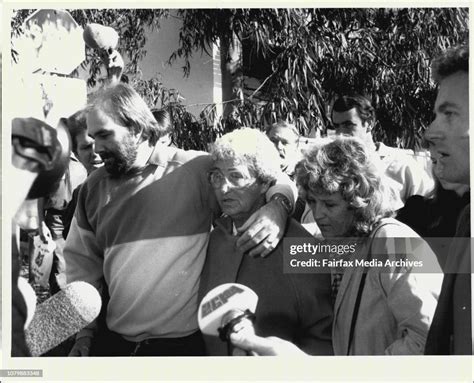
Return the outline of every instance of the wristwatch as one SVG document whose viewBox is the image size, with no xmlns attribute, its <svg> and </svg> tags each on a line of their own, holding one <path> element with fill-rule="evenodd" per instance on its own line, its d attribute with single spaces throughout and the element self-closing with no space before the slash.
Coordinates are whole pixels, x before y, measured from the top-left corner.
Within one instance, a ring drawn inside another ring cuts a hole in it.
<svg viewBox="0 0 474 383">
<path fill-rule="evenodd" d="M 293 207 L 287 197 L 279 193 L 277 193 L 273 195 L 270 200 L 272 201 L 274 200 L 281 204 L 284 208 L 288 215 L 289 215 L 292 213 Z"/>
</svg>

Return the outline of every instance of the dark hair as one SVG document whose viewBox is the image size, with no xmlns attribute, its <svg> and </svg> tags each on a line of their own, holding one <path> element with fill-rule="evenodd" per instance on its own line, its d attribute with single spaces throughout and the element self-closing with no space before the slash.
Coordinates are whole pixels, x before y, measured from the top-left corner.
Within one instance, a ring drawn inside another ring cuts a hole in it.
<svg viewBox="0 0 474 383">
<path fill-rule="evenodd" d="M 116 123 L 126 127 L 135 134 L 142 132 L 142 137 L 147 140 L 151 145 L 155 145 L 161 135 L 159 125 L 145 102 L 135 90 L 130 85 L 123 83 L 118 83 L 101 90 L 95 95 L 88 107 L 88 110 L 93 109 L 98 109 L 102 111 L 106 114 Z"/>
<path fill-rule="evenodd" d="M 154 109 L 150 112 L 152 112 L 153 116 L 157 122 L 159 127 L 160 134 L 160 138 L 161 137 L 172 132 L 172 127 L 170 118 L 169 114 L 166 110 L 160 109 Z"/>
<path fill-rule="evenodd" d="M 373 124 L 375 120 L 375 111 L 373 107 L 368 99 L 360 95 L 354 95 L 352 96 L 341 96 L 336 99 L 333 105 L 331 116 L 331 120 L 334 111 L 339 112 L 344 112 L 356 108 L 358 114 L 362 122 L 365 123 Z"/>
<path fill-rule="evenodd" d="M 282 128 L 291 130 L 296 137 L 297 138 L 301 135 L 295 125 L 284 121 L 279 121 L 267 127 L 265 131 L 265 132 L 268 136 L 272 130 L 276 128 Z"/>
<path fill-rule="evenodd" d="M 469 69 L 469 49 L 468 45 L 461 45 L 447 50 L 440 56 L 435 59 L 432 63 L 432 76 L 435 81 L 438 82 L 451 75 L 459 71 L 463 71 L 468 73 Z"/>
<path fill-rule="evenodd" d="M 61 118 L 60 121 L 67 129 L 70 135 L 71 139 L 71 148 L 74 153 L 77 154 L 77 136 L 83 132 L 87 131 L 86 116 L 86 109 L 82 109 L 67 118 Z"/>
</svg>

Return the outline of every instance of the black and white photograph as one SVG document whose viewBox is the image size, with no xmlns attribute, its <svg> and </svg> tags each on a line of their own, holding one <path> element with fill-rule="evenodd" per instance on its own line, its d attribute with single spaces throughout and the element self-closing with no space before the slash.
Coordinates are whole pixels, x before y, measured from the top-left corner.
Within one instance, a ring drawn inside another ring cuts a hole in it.
<svg viewBox="0 0 474 383">
<path fill-rule="evenodd" d="M 8 1 L 3 8 L 3 138 L 2 179 L 4 256 L 2 298 L 2 377 L 75 380 L 93 378 L 84 368 L 84 358 L 98 370 L 97 380 L 124 380 L 123 366 L 164 366 L 170 359 L 177 375 L 167 370 L 166 377 L 220 380 L 212 365 L 223 366 L 222 380 L 280 380 L 301 379 L 352 380 L 358 372 L 392 363 L 420 363 L 412 381 L 423 374 L 434 380 L 472 381 L 473 343 L 471 269 L 469 94 L 469 7 L 371 8 L 326 7 L 204 8 L 161 8 L 153 2 L 145 5 L 43 4 L 41 8 Z M 382 372 L 376 378 L 409 379 L 408 371 Z M 284 359 L 303 365 L 278 376 Z M 253 375 L 247 369 L 257 359 L 267 368 Z M 140 372 L 135 380 L 159 379 L 161 374 Z M 54 371 L 62 364 L 74 367 L 75 373 Z M 194 377 L 187 363 L 201 367 Z M 448 371 L 445 362 L 461 367 Z M 329 370 L 319 375 L 319 365 Z"/>
</svg>

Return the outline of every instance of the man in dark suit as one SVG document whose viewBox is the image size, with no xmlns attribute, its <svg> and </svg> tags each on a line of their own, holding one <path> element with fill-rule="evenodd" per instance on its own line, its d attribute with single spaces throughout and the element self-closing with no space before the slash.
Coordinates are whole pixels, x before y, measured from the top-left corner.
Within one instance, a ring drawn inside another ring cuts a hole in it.
<svg viewBox="0 0 474 383">
<path fill-rule="evenodd" d="M 459 46 L 446 52 L 434 61 L 432 65 L 434 79 L 439 85 L 434 111 L 436 116 L 426 133 L 425 137 L 429 144 L 432 157 L 437 161 L 437 176 L 445 181 L 470 185 L 469 148 L 469 76 L 468 72 L 469 54 L 468 46 Z M 458 222 L 455 237 L 451 245 L 445 269 L 445 275 L 437 307 L 428 337 L 425 349 L 425 354 L 441 354 L 468 355 L 472 354 L 471 306 L 471 277 L 470 240 L 465 237 L 470 237 L 470 203 L 461 212 Z"/>
</svg>

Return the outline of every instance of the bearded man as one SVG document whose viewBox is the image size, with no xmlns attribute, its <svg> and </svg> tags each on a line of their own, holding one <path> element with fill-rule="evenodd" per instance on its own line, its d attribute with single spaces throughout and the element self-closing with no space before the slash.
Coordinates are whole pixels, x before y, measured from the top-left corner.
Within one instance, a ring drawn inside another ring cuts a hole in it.
<svg viewBox="0 0 474 383">
<path fill-rule="evenodd" d="M 204 344 L 197 325 L 198 288 L 208 243 L 212 220 L 220 211 L 208 180 L 208 175 L 212 162 L 208 153 L 182 150 L 160 143 L 161 130 L 153 115 L 141 97 L 127 84 L 120 83 L 103 90 L 95 97 L 88 109 L 87 120 L 88 133 L 95 141 L 95 150 L 103 160 L 104 166 L 91 174 L 82 187 L 66 244 L 65 253 L 68 283 L 79 280 L 85 281 L 100 289 L 106 283 L 110 297 L 107 308 L 106 321 L 109 332 L 94 339 L 95 328 L 93 324 L 78 334 L 71 355 L 139 356 L 182 356 L 205 355 Z M 274 249 L 283 235 L 286 220 L 293 208 L 296 191 L 288 177 L 283 176 L 284 182 L 274 186 L 267 193 L 267 203 L 238 229 L 240 236 L 237 245 L 251 255 L 265 255 Z"/>
</svg>

